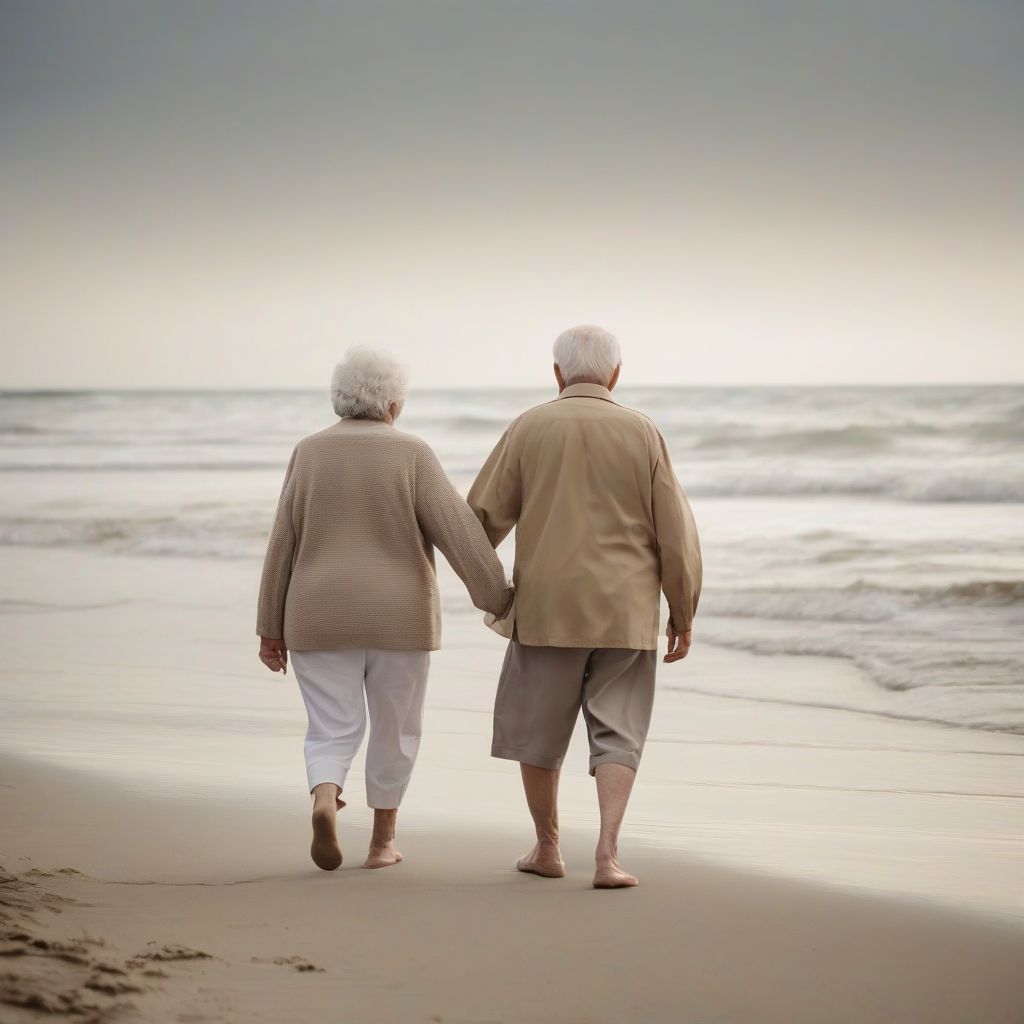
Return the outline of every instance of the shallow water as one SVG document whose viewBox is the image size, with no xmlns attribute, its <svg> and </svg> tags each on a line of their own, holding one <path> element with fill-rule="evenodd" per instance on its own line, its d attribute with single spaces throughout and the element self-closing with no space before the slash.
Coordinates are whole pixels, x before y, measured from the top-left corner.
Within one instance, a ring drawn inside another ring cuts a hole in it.
<svg viewBox="0 0 1024 1024">
<path fill-rule="evenodd" d="M 622 388 L 620 400 L 651 415 L 663 431 L 699 521 L 705 554 L 706 580 L 699 620 L 703 637 L 758 652 L 832 655 L 852 659 L 875 683 L 875 691 L 857 696 L 851 708 L 910 719 L 1024 734 L 1024 462 L 1018 455 L 1024 434 L 1024 387 L 916 388 Z M 173 393 L 88 392 L 0 394 L 0 544 L 83 548 L 131 554 L 259 561 L 284 468 L 293 442 L 332 420 L 327 400 L 321 392 Z M 400 426 L 427 439 L 463 491 L 508 422 L 524 409 L 551 396 L 543 391 L 412 392 Z M 812 705 L 827 698 L 810 692 L 797 698 Z"/>
</svg>

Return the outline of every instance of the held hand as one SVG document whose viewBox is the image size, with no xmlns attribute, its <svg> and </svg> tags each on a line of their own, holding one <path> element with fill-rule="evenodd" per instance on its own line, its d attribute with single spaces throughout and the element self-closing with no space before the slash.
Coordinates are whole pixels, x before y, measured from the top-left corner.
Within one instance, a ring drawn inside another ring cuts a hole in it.
<svg viewBox="0 0 1024 1024">
<path fill-rule="evenodd" d="M 666 664 L 681 660 L 687 656 L 692 642 L 692 629 L 688 629 L 681 633 L 677 631 L 670 619 L 667 630 L 668 645 L 667 652 L 663 660 Z"/>
<path fill-rule="evenodd" d="M 259 658 L 264 665 L 273 672 L 280 671 L 287 675 L 287 651 L 283 639 L 270 638 L 261 636 Z"/>
</svg>

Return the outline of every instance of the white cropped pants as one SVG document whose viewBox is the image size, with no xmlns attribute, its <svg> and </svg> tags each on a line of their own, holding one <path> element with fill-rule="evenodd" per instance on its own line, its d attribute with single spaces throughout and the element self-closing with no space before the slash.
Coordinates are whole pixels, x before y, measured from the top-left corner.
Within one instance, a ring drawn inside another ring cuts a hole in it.
<svg viewBox="0 0 1024 1024">
<path fill-rule="evenodd" d="M 324 782 L 333 782 L 342 788 L 366 730 L 368 706 L 370 731 L 366 759 L 366 789 L 368 806 L 377 809 L 398 808 L 408 785 L 419 749 L 430 656 L 427 651 L 350 648 L 334 650 L 288 652 L 309 718 L 304 750 L 309 790 Z"/>
</svg>

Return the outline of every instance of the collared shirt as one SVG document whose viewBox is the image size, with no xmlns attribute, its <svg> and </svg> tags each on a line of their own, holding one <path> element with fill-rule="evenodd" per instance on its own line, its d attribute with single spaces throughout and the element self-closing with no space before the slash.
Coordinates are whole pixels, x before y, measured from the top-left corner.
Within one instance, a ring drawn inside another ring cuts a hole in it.
<svg viewBox="0 0 1024 1024">
<path fill-rule="evenodd" d="M 607 388 L 592 384 L 575 384 L 565 388 L 557 399 L 527 411 L 510 425 L 487 460 L 467 498 L 495 547 L 515 527 L 515 601 L 505 619 L 487 618 L 492 629 L 527 645 L 653 649 L 658 647 L 660 595 L 664 591 L 673 623 L 680 631 L 691 627 L 701 588 L 702 564 L 698 535 L 692 511 L 673 469 L 664 439 L 650 418 L 617 403 Z"/>
</svg>

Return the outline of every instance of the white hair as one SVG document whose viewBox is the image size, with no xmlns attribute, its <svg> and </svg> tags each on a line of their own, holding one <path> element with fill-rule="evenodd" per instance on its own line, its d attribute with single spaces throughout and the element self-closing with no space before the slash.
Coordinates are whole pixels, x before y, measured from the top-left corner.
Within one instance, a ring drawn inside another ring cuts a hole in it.
<svg viewBox="0 0 1024 1024">
<path fill-rule="evenodd" d="M 555 340 L 553 348 L 554 359 L 566 384 L 586 377 L 608 383 L 621 362 L 620 347 L 616 337 L 601 327 L 590 325 L 580 325 L 565 331 Z"/>
<path fill-rule="evenodd" d="M 406 400 L 407 378 L 404 368 L 389 354 L 364 347 L 356 347 L 349 350 L 342 361 L 336 365 L 332 376 L 331 391 L 332 404 L 337 416 L 365 419 L 388 420 L 390 404 L 397 403 L 400 410 Z"/>
</svg>

